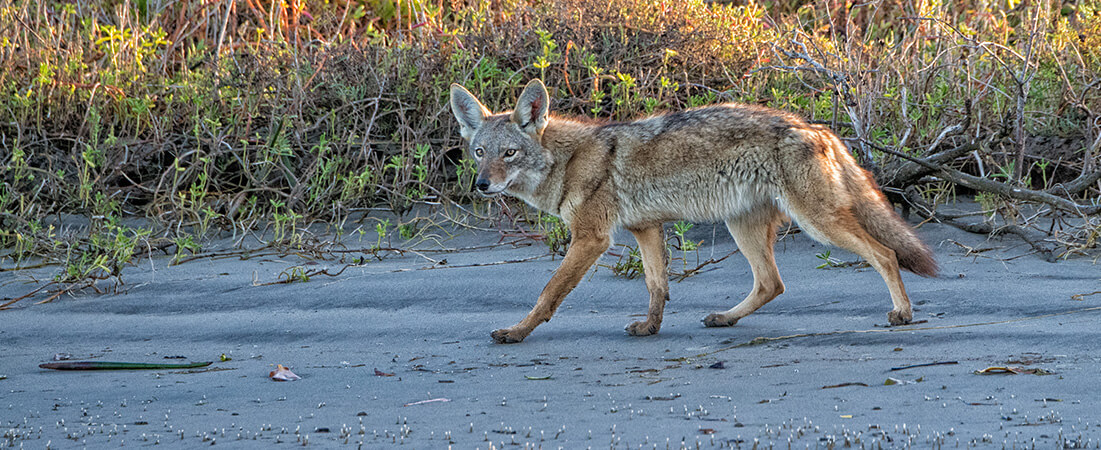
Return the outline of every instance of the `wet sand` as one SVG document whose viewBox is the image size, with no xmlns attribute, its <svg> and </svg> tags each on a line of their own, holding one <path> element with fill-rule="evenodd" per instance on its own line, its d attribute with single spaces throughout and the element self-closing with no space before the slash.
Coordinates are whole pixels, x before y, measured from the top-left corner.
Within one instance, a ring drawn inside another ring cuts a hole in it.
<svg viewBox="0 0 1101 450">
<path fill-rule="evenodd" d="M 918 231 L 934 249 L 943 272 L 935 280 L 902 275 L 915 306 L 915 325 L 886 328 L 889 294 L 877 273 L 864 267 L 817 269 L 824 247 L 797 233 L 777 244 L 777 260 L 788 291 L 732 328 L 704 328 L 699 319 L 740 302 L 752 286 L 748 264 L 737 254 L 684 281 L 674 282 L 660 335 L 630 338 L 622 328 L 645 313 L 647 297 L 643 281 L 616 277 L 608 267 L 598 267 L 567 299 L 555 317 L 518 345 L 496 345 L 489 331 L 514 324 L 525 315 L 557 265 L 541 243 L 425 255 L 443 265 L 411 253 L 351 267 L 336 277 L 316 275 L 307 282 L 258 286 L 283 279 L 293 268 L 340 270 L 340 261 L 312 263 L 295 255 L 198 260 L 171 267 L 163 256 L 126 269 L 121 295 L 68 295 L 50 303 L 0 311 L 0 377 L 0 447 L 63 448 L 131 446 L 252 448 L 276 443 L 327 447 L 492 448 L 869 448 L 978 446 L 1011 448 L 1096 447 L 1100 444 L 1101 357 L 1100 294 L 1074 298 L 1101 289 L 1101 269 L 1090 259 L 1045 263 L 1014 238 L 989 239 L 931 223 Z M 205 370 L 62 372 L 38 368 L 59 352 L 81 360 L 151 362 L 217 361 Z M 722 228 L 699 224 L 689 235 L 705 242 L 699 258 L 722 257 L 737 248 Z M 0 272 L 0 298 L 18 296 L 34 288 L 24 280 L 51 276 L 51 271 Z M 457 231 L 448 248 L 498 243 L 497 233 Z M 993 365 L 1037 369 L 1043 374 L 974 374 Z M 267 375 L 280 363 L 303 378 L 293 382 L 272 382 Z M 373 239 L 346 239 L 348 247 L 370 247 Z M 461 266 L 528 258 L 528 262 L 468 267 Z M 833 248 L 833 257 L 850 262 L 857 257 Z M 600 264 L 615 264 L 617 257 L 605 254 Z M 893 368 L 926 363 L 946 363 L 899 370 Z M 957 243 L 988 251 L 971 254 Z M 616 240 L 634 245 L 628 233 Z"/>
</svg>

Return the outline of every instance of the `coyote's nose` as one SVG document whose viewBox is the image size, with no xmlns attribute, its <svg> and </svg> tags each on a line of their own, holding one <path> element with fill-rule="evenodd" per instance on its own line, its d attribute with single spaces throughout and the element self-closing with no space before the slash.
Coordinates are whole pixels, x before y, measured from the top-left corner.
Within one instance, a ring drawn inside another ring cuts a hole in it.
<svg viewBox="0 0 1101 450">
<path fill-rule="evenodd" d="M 475 186 L 479 191 L 484 191 L 488 190 L 490 186 L 490 182 L 486 179 L 482 178 L 477 180 Z"/>
</svg>

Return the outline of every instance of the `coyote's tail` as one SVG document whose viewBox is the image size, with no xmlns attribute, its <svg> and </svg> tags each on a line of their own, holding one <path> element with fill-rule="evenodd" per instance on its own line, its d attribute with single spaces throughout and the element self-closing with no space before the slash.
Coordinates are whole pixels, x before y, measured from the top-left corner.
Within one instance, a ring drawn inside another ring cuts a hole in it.
<svg viewBox="0 0 1101 450">
<path fill-rule="evenodd" d="M 875 194 L 874 200 L 865 195 L 861 197 L 866 201 L 857 202 L 853 212 L 858 222 L 879 242 L 895 251 L 898 262 L 901 268 L 924 277 L 933 277 L 937 274 L 938 266 L 928 246 L 924 244 L 914 231 L 894 210 L 892 206 L 880 192 L 877 186 L 872 186 Z"/>
</svg>

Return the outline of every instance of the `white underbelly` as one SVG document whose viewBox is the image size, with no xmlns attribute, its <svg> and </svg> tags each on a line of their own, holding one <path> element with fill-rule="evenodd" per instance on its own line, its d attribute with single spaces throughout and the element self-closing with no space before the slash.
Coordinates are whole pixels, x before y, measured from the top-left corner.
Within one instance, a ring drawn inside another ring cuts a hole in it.
<svg viewBox="0 0 1101 450">
<path fill-rule="evenodd" d="M 651 184 L 620 193 L 620 224 L 627 225 L 644 222 L 684 220 L 696 222 L 709 222 L 724 221 L 750 212 L 758 208 L 769 205 L 778 205 L 778 192 L 769 186 L 724 180 L 717 183 L 690 183 L 686 186 L 660 185 Z"/>
</svg>

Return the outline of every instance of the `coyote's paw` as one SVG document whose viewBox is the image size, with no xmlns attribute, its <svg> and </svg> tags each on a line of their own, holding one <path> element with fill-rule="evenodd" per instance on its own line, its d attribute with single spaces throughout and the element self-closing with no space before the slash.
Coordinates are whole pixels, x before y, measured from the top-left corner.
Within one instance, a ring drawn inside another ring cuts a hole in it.
<svg viewBox="0 0 1101 450">
<path fill-rule="evenodd" d="M 912 310 L 903 311 L 893 310 L 887 314 L 890 325 L 895 326 L 904 325 L 910 323 L 912 319 Z"/>
<path fill-rule="evenodd" d="M 491 334 L 491 336 L 496 343 L 501 344 L 509 344 L 522 342 L 525 337 L 526 337 L 527 333 L 523 333 L 513 328 L 502 329 L 494 330 Z"/>
<path fill-rule="evenodd" d="M 636 321 L 626 326 L 625 329 L 628 334 L 632 336 L 647 336 L 655 334 L 660 330 L 660 323 L 653 323 L 649 321 Z"/>
<path fill-rule="evenodd" d="M 735 325 L 738 321 L 738 318 L 732 319 L 727 318 L 725 314 L 721 313 L 713 313 L 704 318 L 702 321 L 706 327 L 727 327 Z"/>
</svg>

